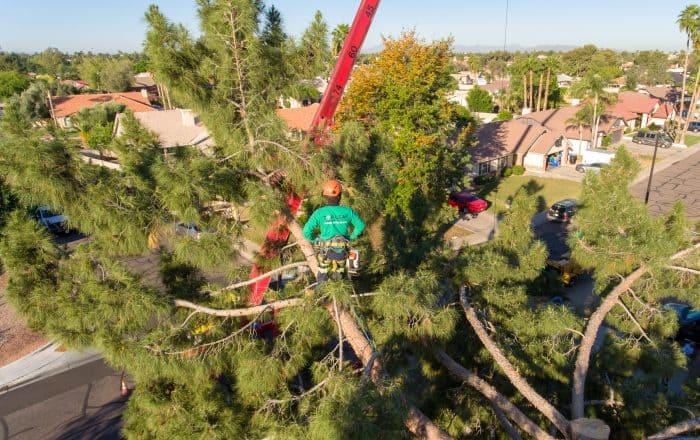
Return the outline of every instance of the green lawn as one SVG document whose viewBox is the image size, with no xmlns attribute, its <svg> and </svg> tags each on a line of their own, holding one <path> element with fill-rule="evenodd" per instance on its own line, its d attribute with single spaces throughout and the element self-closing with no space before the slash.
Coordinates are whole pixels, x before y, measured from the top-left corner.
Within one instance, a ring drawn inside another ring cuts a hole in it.
<svg viewBox="0 0 700 440">
<path fill-rule="evenodd" d="M 557 201 L 567 198 L 578 198 L 580 195 L 581 187 L 580 183 L 568 180 L 545 178 L 530 176 L 510 176 L 490 185 L 486 186 L 477 192 L 479 195 L 490 203 L 489 211 L 496 209 L 499 213 L 505 211 L 505 203 L 508 198 L 512 198 L 520 188 L 525 187 L 528 192 L 536 196 L 537 204 L 537 211 L 542 211 Z"/>
<path fill-rule="evenodd" d="M 694 145 L 700 142 L 700 136 L 688 135 L 686 135 L 685 140 L 686 145 L 689 147 Z"/>
</svg>

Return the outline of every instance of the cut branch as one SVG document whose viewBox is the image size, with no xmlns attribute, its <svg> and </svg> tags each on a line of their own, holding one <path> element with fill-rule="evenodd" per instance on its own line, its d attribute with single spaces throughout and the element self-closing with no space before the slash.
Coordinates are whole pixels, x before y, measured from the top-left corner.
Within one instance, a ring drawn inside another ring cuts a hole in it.
<svg viewBox="0 0 700 440">
<path fill-rule="evenodd" d="M 518 408 L 492 386 L 477 375 L 467 370 L 442 350 L 435 350 L 434 354 L 438 360 L 449 372 L 463 381 L 478 391 L 495 406 L 502 410 L 507 416 L 511 420 L 517 424 L 522 430 L 537 439 L 542 439 L 553 440 L 553 437 L 541 428 Z"/>
<path fill-rule="evenodd" d="M 277 268 L 251 279 L 230 285 L 221 290 L 231 290 L 247 286 L 255 283 L 260 280 L 270 277 L 278 273 L 283 272 L 287 270 L 299 267 L 308 267 L 309 263 L 305 261 L 301 262 L 297 262 L 293 263 L 283 266 Z"/>
<path fill-rule="evenodd" d="M 590 357 L 599 329 L 608 313 L 618 301 L 621 294 L 628 290 L 641 276 L 647 272 L 647 268 L 642 266 L 623 279 L 606 297 L 598 308 L 589 319 L 584 336 L 581 341 L 580 348 L 577 356 L 573 378 L 572 401 L 572 419 L 584 418 L 584 410 L 585 382 L 590 363 Z"/>
<path fill-rule="evenodd" d="M 700 275 L 700 271 L 698 270 L 693 269 L 679 266 L 669 265 L 664 267 L 666 267 L 666 268 L 682 272 L 684 272 L 699 275 Z"/>
<path fill-rule="evenodd" d="M 568 438 L 569 430 L 569 421 L 547 400 L 538 393 L 522 376 L 504 355 L 491 338 L 478 318 L 475 311 L 469 303 L 466 294 L 466 286 L 460 287 L 460 300 L 467 319 L 481 341 L 509 380 L 528 401 L 557 427 L 564 436 Z"/>
<path fill-rule="evenodd" d="M 699 242 L 688 248 L 678 252 L 670 257 L 670 260 L 676 260 L 682 258 L 691 253 L 697 249 L 700 248 L 700 242 Z"/>
<path fill-rule="evenodd" d="M 647 440 L 662 440 L 671 438 L 683 433 L 700 429 L 700 417 L 691 419 L 687 420 L 668 427 L 661 431 L 648 437 L 647 436 Z"/>
<path fill-rule="evenodd" d="M 523 440 L 519 433 L 508 419 L 503 411 L 493 402 L 489 401 L 492 408 L 502 427 L 510 437 L 511 439 L 516 440 Z"/>
<path fill-rule="evenodd" d="M 231 309 L 224 310 L 220 309 L 215 309 L 195 304 L 191 302 L 183 300 L 175 300 L 174 302 L 176 306 L 187 308 L 202 313 L 213 316 L 224 317 L 236 317 L 255 316 L 267 310 L 279 309 L 301 305 L 304 301 L 300 298 L 293 298 L 291 299 L 283 300 L 257 306 L 247 308 Z"/>
<path fill-rule="evenodd" d="M 638 321 L 627 307 L 622 301 L 621 299 L 618 299 L 617 303 L 620 307 L 624 309 L 628 316 L 634 323 L 635 324 L 642 335 L 647 341 L 653 345 L 655 345 L 655 343 L 651 340 L 646 332 Z"/>
</svg>

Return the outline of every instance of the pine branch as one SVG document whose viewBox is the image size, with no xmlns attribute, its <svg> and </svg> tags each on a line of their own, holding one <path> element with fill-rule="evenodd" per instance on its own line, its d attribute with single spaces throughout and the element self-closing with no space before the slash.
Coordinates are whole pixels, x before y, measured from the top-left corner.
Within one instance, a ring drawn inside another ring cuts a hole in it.
<svg viewBox="0 0 700 440">
<path fill-rule="evenodd" d="M 489 402 L 493 410 L 501 425 L 508 435 L 514 440 L 522 440 L 522 438 L 518 432 L 515 428 L 507 418 L 504 412 L 496 405 L 490 401 Z"/>
<path fill-rule="evenodd" d="M 259 139 L 255 141 L 254 145 L 261 144 L 271 145 L 276 147 L 290 155 L 291 155 L 302 161 L 303 164 L 308 167 L 310 164 L 309 158 L 300 155 L 289 148 L 277 142 L 269 140 L 261 140 Z"/>
<path fill-rule="evenodd" d="M 222 291 L 231 290 L 247 286 L 255 283 L 260 280 L 270 277 L 278 273 L 283 272 L 287 270 L 299 267 L 308 267 L 309 263 L 304 261 L 300 262 L 291 263 L 287 265 L 279 267 L 268 272 L 251 279 L 230 285 L 222 289 Z"/>
<path fill-rule="evenodd" d="M 648 342 L 654 346 L 655 346 L 655 343 L 651 340 L 646 332 L 638 321 L 627 307 L 622 301 L 621 299 L 618 299 L 617 304 L 618 305 L 624 309 L 628 316 L 634 323 L 642 334 L 642 335 Z"/>
<path fill-rule="evenodd" d="M 508 379 L 529 402 L 555 425 L 564 436 L 568 438 L 569 432 L 569 421 L 547 400 L 538 393 L 523 377 L 503 354 L 488 334 L 468 301 L 466 294 L 466 286 L 460 287 L 460 300 L 467 319 L 484 346 L 494 359 Z"/>
<path fill-rule="evenodd" d="M 225 310 L 219 309 L 215 309 L 195 304 L 191 302 L 178 299 L 173 302 L 177 306 L 187 308 L 202 313 L 213 316 L 224 317 L 241 317 L 258 315 L 268 310 L 279 309 L 301 305 L 303 303 L 303 299 L 299 298 L 292 298 L 252 307 L 235 309 L 229 309 Z"/>
<path fill-rule="evenodd" d="M 442 350 L 435 350 L 434 354 L 440 363 L 451 373 L 481 393 L 493 405 L 497 407 L 502 411 L 525 432 L 537 439 L 541 439 L 554 440 L 551 436 L 528 417 L 508 399 L 497 391 L 494 387 L 477 375 L 467 370 Z"/>
<path fill-rule="evenodd" d="M 678 252 L 670 257 L 670 260 L 675 260 L 680 259 L 691 253 L 697 249 L 700 248 L 700 242 L 699 242 L 688 248 Z"/>
<path fill-rule="evenodd" d="M 647 436 L 647 440 L 662 440 L 672 438 L 680 434 L 691 431 L 695 430 L 700 429 L 700 417 L 696 417 L 673 425 L 668 427 L 661 431 L 648 437 Z"/>
<path fill-rule="evenodd" d="M 573 378 L 572 399 L 572 419 L 584 418 L 584 408 L 585 382 L 590 363 L 590 357 L 599 329 L 608 313 L 618 301 L 620 295 L 629 289 L 640 277 L 646 273 L 648 269 L 642 266 L 622 280 L 606 297 L 598 308 L 589 318 L 576 360 Z"/>
<path fill-rule="evenodd" d="M 678 266 L 671 265 L 667 265 L 666 268 L 682 272 L 685 272 L 697 275 L 700 275 L 700 271 L 694 269 Z"/>
</svg>

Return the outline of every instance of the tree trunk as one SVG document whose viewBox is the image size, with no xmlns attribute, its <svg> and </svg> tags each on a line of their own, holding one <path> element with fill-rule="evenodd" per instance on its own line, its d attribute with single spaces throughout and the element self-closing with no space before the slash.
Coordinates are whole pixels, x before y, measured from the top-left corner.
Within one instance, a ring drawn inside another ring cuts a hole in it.
<svg viewBox="0 0 700 440">
<path fill-rule="evenodd" d="M 573 376 L 572 403 L 572 419 L 580 419 L 584 417 L 584 411 L 585 383 L 590 361 L 590 357 L 599 329 L 607 314 L 617 302 L 621 294 L 628 290 L 632 285 L 636 281 L 647 272 L 647 268 L 642 266 L 630 274 L 607 295 L 600 306 L 589 318 L 585 333 L 581 341 L 576 360 L 575 369 Z"/>
<path fill-rule="evenodd" d="M 607 440 L 610 434 L 610 428 L 602 420 L 583 418 L 574 420 L 571 422 L 572 440 Z"/>
<path fill-rule="evenodd" d="M 688 115 L 682 129 L 681 136 L 681 143 L 685 143 L 685 138 L 689 123 L 696 109 L 696 102 L 698 98 L 698 84 L 700 81 L 700 66 L 696 75 L 693 93 L 689 106 L 688 111 Z"/>
<path fill-rule="evenodd" d="M 691 39 L 687 38 L 686 49 L 684 65 L 681 96 L 679 112 L 679 123 L 682 119 L 686 90 L 686 83 L 687 71 L 689 59 L 690 44 L 690 40 Z M 682 132 L 679 131 L 679 133 L 677 133 L 675 141 L 680 142 L 681 140 Z M 690 112 L 687 114 L 690 115 Z"/>
<path fill-rule="evenodd" d="M 528 98 L 527 91 L 527 78 L 526 74 L 523 74 L 523 109 L 528 108 L 528 103 L 527 96 Z"/>
<path fill-rule="evenodd" d="M 657 433 L 647 437 L 647 440 L 663 440 L 667 439 L 672 438 L 680 434 L 695 430 L 700 429 L 700 417 L 696 417 L 676 424 L 669 427 Z"/>
<path fill-rule="evenodd" d="M 333 320 L 341 326 L 348 342 L 365 367 L 369 368 L 368 375 L 381 392 L 383 387 L 385 373 L 377 354 L 353 317 L 344 308 L 340 307 L 337 319 L 332 303 L 325 306 Z M 420 439 L 439 440 L 452 439 L 448 434 L 435 424 L 417 408 L 410 406 L 404 422 L 409 431 Z M 303 236 L 302 229 L 292 214 L 288 210 L 285 214 L 288 229 L 296 240 L 312 271 L 316 274 L 318 273 L 318 263 L 314 254 L 313 246 Z"/>
<path fill-rule="evenodd" d="M 529 88 L 529 96 L 530 108 L 534 108 L 534 86 L 533 75 L 534 73 L 532 69 L 529 72 L 529 81 L 530 79 Z"/>
<path fill-rule="evenodd" d="M 522 437 L 512 424 L 508 419 L 503 411 L 493 402 L 489 401 L 490 404 L 495 414 L 504 430 L 509 435 L 512 440 L 523 440 Z"/>
<path fill-rule="evenodd" d="M 484 346 L 494 359 L 511 383 L 531 404 L 554 424 L 564 436 L 568 438 L 569 430 L 569 422 L 549 401 L 544 398 L 524 379 L 513 365 L 503 354 L 488 334 L 479 320 L 476 313 L 467 300 L 465 288 L 461 286 L 460 291 L 460 300 L 467 319 Z"/>
<path fill-rule="evenodd" d="M 544 78 L 544 74 L 542 72 L 540 75 L 538 86 L 537 105 L 536 105 L 538 113 L 541 109 L 542 97 L 543 91 L 542 86 Z"/>
<path fill-rule="evenodd" d="M 598 98 L 598 94 L 596 93 L 594 98 L 593 111 L 593 118 L 591 130 L 592 130 L 591 137 L 591 148 L 595 149 L 598 147 L 597 142 L 597 114 Z"/>
<path fill-rule="evenodd" d="M 522 430 L 537 439 L 541 439 L 554 440 L 551 436 L 517 408 L 513 403 L 500 393 L 491 385 L 482 379 L 477 375 L 467 370 L 442 350 L 435 350 L 434 353 L 439 362 L 452 374 L 460 379 L 478 391 L 494 405 L 501 409 L 509 419 L 516 423 Z"/>
<path fill-rule="evenodd" d="M 581 153 L 582 151 L 582 138 L 583 134 L 582 129 L 583 128 L 582 125 L 579 125 L 579 139 L 577 161 L 582 161 Z"/>
<path fill-rule="evenodd" d="M 548 106 L 548 98 L 550 86 L 551 74 L 551 68 L 549 65 L 547 68 L 546 82 L 544 96 L 544 110 L 547 110 Z"/>
</svg>

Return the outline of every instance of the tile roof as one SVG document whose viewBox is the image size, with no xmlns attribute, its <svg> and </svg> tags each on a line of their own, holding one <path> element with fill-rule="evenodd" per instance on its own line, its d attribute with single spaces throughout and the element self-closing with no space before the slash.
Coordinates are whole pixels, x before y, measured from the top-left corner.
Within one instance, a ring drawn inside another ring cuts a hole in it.
<svg viewBox="0 0 700 440">
<path fill-rule="evenodd" d="M 509 85 L 510 85 L 510 81 L 506 79 L 500 79 L 479 87 L 492 93 L 497 93 L 503 89 L 508 89 Z"/>
<path fill-rule="evenodd" d="M 560 132 L 548 131 L 538 138 L 536 140 L 528 151 L 529 152 L 544 154 L 549 153 L 549 151 L 558 139 L 559 139 L 564 135 Z"/>
<path fill-rule="evenodd" d="M 671 115 L 674 111 L 673 107 L 670 104 L 666 103 L 662 103 L 658 108 L 652 115 L 653 118 L 666 119 Z"/>
<path fill-rule="evenodd" d="M 628 92 L 622 92 L 618 94 L 618 101 L 612 106 L 611 110 L 613 113 L 622 115 L 632 113 L 640 114 L 641 113 L 651 113 L 659 102 L 659 100 L 637 92 L 626 91 Z"/>
<path fill-rule="evenodd" d="M 87 107 L 93 107 L 108 102 L 115 101 L 123 105 L 134 112 L 140 112 L 153 111 L 157 110 L 150 106 L 148 99 L 143 97 L 140 92 L 125 92 L 121 93 L 97 94 L 88 94 L 70 95 L 55 97 L 50 97 L 53 104 L 55 117 L 65 117 L 76 113 L 81 109 Z"/>
<path fill-rule="evenodd" d="M 519 120 L 509 120 L 484 124 L 477 133 L 478 143 L 470 152 L 473 160 L 477 162 L 514 153 L 524 155 L 538 138 L 546 132 L 544 128 L 538 125 L 528 125 Z"/>
<path fill-rule="evenodd" d="M 574 118 L 577 112 L 581 110 L 582 106 L 571 106 L 530 113 L 520 118 L 524 120 L 531 119 L 541 124 L 549 130 L 565 134 L 568 139 L 579 139 L 579 135 L 584 140 L 590 141 L 591 137 L 591 128 L 584 125 L 580 134 L 579 127 L 568 120 Z M 606 134 L 615 128 L 615 124 L 619 117 L 617 115 L 603 114 L 599 124 L 599 131 Z M 636 114 L 633 114 L 632 120 L 636 118 Z"/>
<path fill-rule="evenodd" d="M 190 110 L 178 109 L 172 110 L 134 113 L 135 117 L 143 127 L 154 133 L 159 137 L 162 147 L 166 148 L 191 145 L 198 146 L 210 146 L 214 143 L 207 129 Z M 121 120 L 121 114 L 117 116 Z"/>
<path fill-rule="evenodd" d="M 321 105 L 317 103 L 305 107 L 295 108 L 281 108 L 276 110 L 277 115 L 283 120 L 284 120 L 289 128 L 304 131 L 308 131 L 310 127 L 317 110 Z"/>
</svg>

